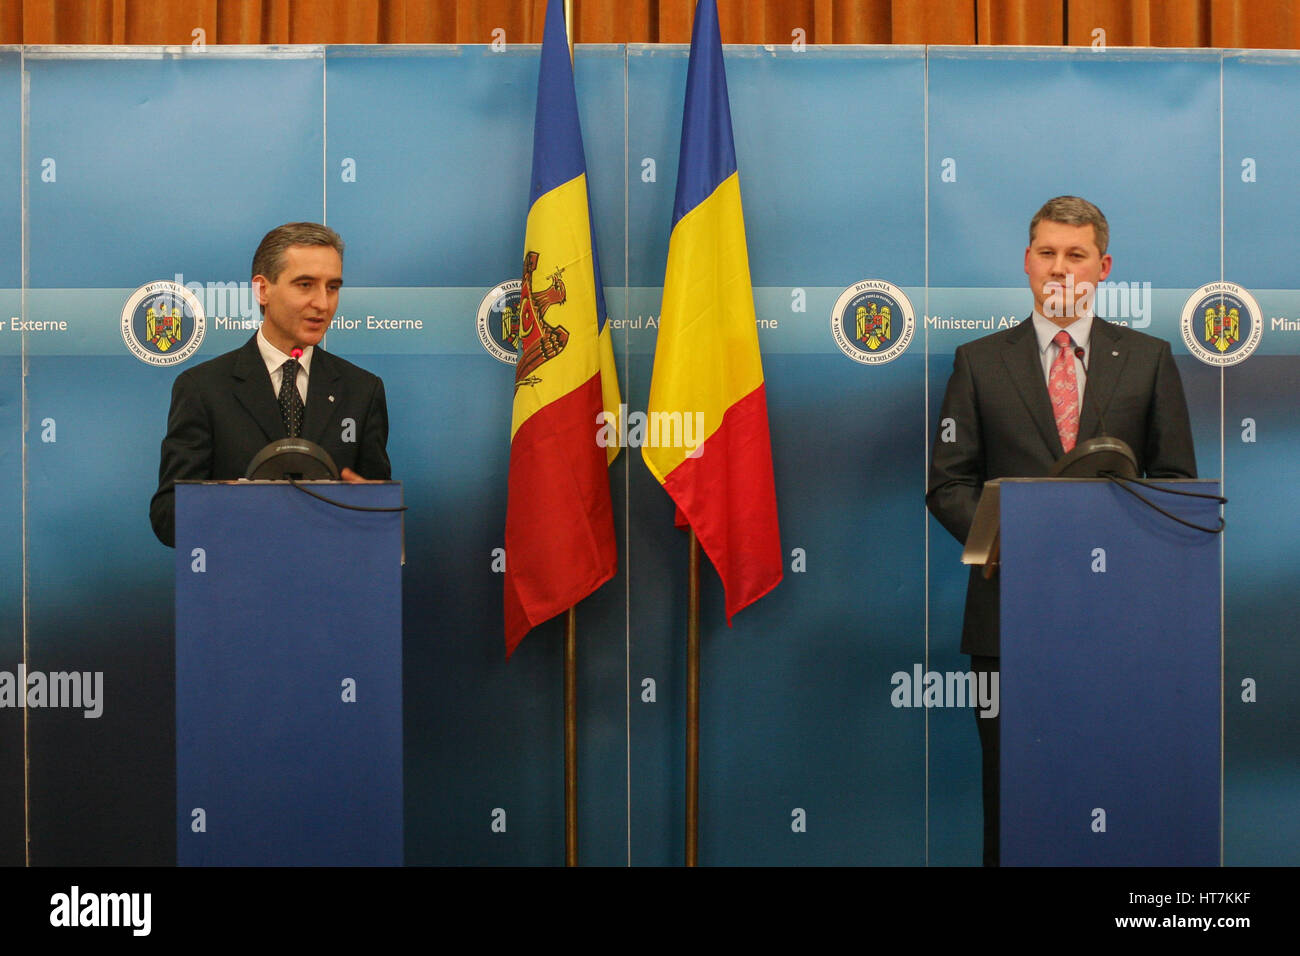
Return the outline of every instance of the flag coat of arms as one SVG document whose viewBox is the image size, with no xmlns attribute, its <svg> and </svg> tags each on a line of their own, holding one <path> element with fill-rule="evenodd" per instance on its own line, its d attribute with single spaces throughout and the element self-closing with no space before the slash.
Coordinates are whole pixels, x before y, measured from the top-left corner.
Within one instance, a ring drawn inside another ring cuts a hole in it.
<svg viewBox="0 0 1300 956">
<path fill-rule="evenodd" d="M 663 422 L 703 414 L 703 441 L 693 448 L 673 447 L 673 442 L 642 446 L 644 462 L 677 505 L 677 525 L 691 527 L 725 585 L 727 619 L 774 588 L 783 577 L 764 377 L 761 363 L 732 127 L 715 0 L 700 0 L 696 8 L 687 79 L 677 186 L 647 418 Z"/>
<path fill-rule="evenodd" d="M 616 573 L 617 553 L 607 468 L 619 449 L 598 444 L 605 408 L 616 416 L 620 399 L 596 251 L 574 81 L 560 2 L 548 3 L 540 67 L 520 304 L 507 329 L 519 352 L 514 389 L 506 524 L 505 633 L 508 656 L 531 628 L 578 603 Z"/>
</svg>

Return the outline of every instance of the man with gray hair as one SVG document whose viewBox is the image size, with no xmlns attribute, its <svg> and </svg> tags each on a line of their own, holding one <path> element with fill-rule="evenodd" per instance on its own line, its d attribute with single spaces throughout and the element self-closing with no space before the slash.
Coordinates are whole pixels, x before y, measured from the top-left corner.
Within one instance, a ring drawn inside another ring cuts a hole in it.
<svg viewBox="0 0 1300 956">
<path fill-rule="evenodd" d="M 165 545 L 174 546 L 174 483 L 179 480 L 230 480 L 244 477 L 249 462 L 270 440 L 298 436 L 320 444 L 341 468 L 341 476 L 347 481 L 388 480 L 392 472 L 387 453 L 388 421 L 383 383 L 378 377 L 326 351 L 319 345 L 335 315 L 342 278 L 343 241 L 335 231 L 317 223 L 297 222 L 280 226 L 265 235 L 252 260 L 252 283 L 263 318 L 260 328 L 244 346 L 183 372 L 174 381 L 166 436 L 162 441 L 159 486 L 151 502 L 150 515 L 155 534 Z"/>
<path fill-rule="evenodd" d="M 1034 302 L 1031 319 L 958 347 L 940 414 L 927 487 L 927 507 L 959 543 L 965 543 L 985 481 L 1008 477 L 1046 477 L 1054 464 L 1078 444 L 1105 433 L 1124 441 L 1135 451 L 1139 471 L 1150 478 L 1195 478 L 1197 469 L 1184 391 L 1167 342 L 1093 316 L 1095 288 L 1110 272 L 1109 227 L 1098 207 L 1080 197 L 1062 196 L 1048 201 L 1032 218 L 1024 264 Z M 961 646 L 978 674 L 999 669 L 999 582 L 972 566 L 968 583 Z M 983 757 L 984 863 L 998 864 L 999 719 L 977 717 Z"/>
</svg>

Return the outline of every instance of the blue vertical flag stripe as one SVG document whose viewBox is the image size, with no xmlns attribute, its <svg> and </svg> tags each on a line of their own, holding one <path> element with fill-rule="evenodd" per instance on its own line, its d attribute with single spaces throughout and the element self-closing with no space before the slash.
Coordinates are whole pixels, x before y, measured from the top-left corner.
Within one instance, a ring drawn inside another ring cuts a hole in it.
<svg viewBox="0 0 1300 956">
<path fill-rule="evenodd" d="M 569 55 L 562 3 L 552 2 L 547 5 L 538 89 L 529 206 L 530 210 L 539 197 L 586 172 L 585 155 L 578 112 L 572 62 Z M 594 214 L 591 210 L 591 197 L 588 189 L 588 203 L 593 262 L 595 276 L 598 332 L 604 329 L 608 314 L 603 293 L 603 282 L 596 248 Z"/>
<path fill-rule="evenodd" d="M 715 0 L 700 0 L 696 7 L 692 37 L 692 53 L 688 68 L 677 186 L 672 225 L 712 194 L 723 181 L 737 170 L 731 118 L 716 5 Z"/>
<path fill-rule="evenodd" d="M 572 68 L 563 18 L 562 2 L 550 2 L 547 6 L 537 99 L 530 201 L 530 209 L 539 197 L 586 172 L 586 166 Z"/>
</svg>

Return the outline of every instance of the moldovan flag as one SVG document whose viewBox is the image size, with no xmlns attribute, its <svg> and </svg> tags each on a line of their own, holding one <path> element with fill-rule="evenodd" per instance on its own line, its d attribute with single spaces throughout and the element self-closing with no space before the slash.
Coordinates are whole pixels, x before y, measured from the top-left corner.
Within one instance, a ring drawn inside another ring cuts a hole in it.
<svg viewBox="0 0 1300 956">
<path fill-rule="evenodd" d="M 714 0 L 700 0 L 696 8 L 688 71 L 677 186 L 647 420 L 659 426 L 658 442 L 647 441 L 642 450 L 646 465 L 677 504 L 677 525 L 692 527 L 725 586 L 727 619 L 777 586 L 783 575 L 764 380 L 760 355 L 722 50 Z M 687 434 L 686 417 L 703 415 L 702 441 L 695 448 L 673 447 L 676 436 Z"/>
<path fill-rule="evenodd" d="M 620 400 L 595 247 L 573 74 L 560 1 L 549 3 L 542 50 L 535 121 L 530 200 L 525 239 L 521 295 L 518 313 L 505 313 L 507 328 L 519 350 L 513 408 L 506 525 L 505 630 L 507 657 L 531 628 L 574 605 L 616 574 L 617 556 L 607 465 L 618 452 L 597 442 L 616 428 L 603 427 L 605 402 L 616 412 Z"/>
</svg>

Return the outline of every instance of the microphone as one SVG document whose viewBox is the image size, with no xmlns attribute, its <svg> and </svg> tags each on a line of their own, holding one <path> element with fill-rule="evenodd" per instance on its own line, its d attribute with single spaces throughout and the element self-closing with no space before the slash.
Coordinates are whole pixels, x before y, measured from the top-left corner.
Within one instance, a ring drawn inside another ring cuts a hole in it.
<svg viewBox="0 0 1300 956">
<path fill-rule="evenodd" d="M 290 353 L 292 358 L 297 359 L 301 358 L 303 353 L 303 349 L 299 347 L 294 347 Z"/>
</svg>

